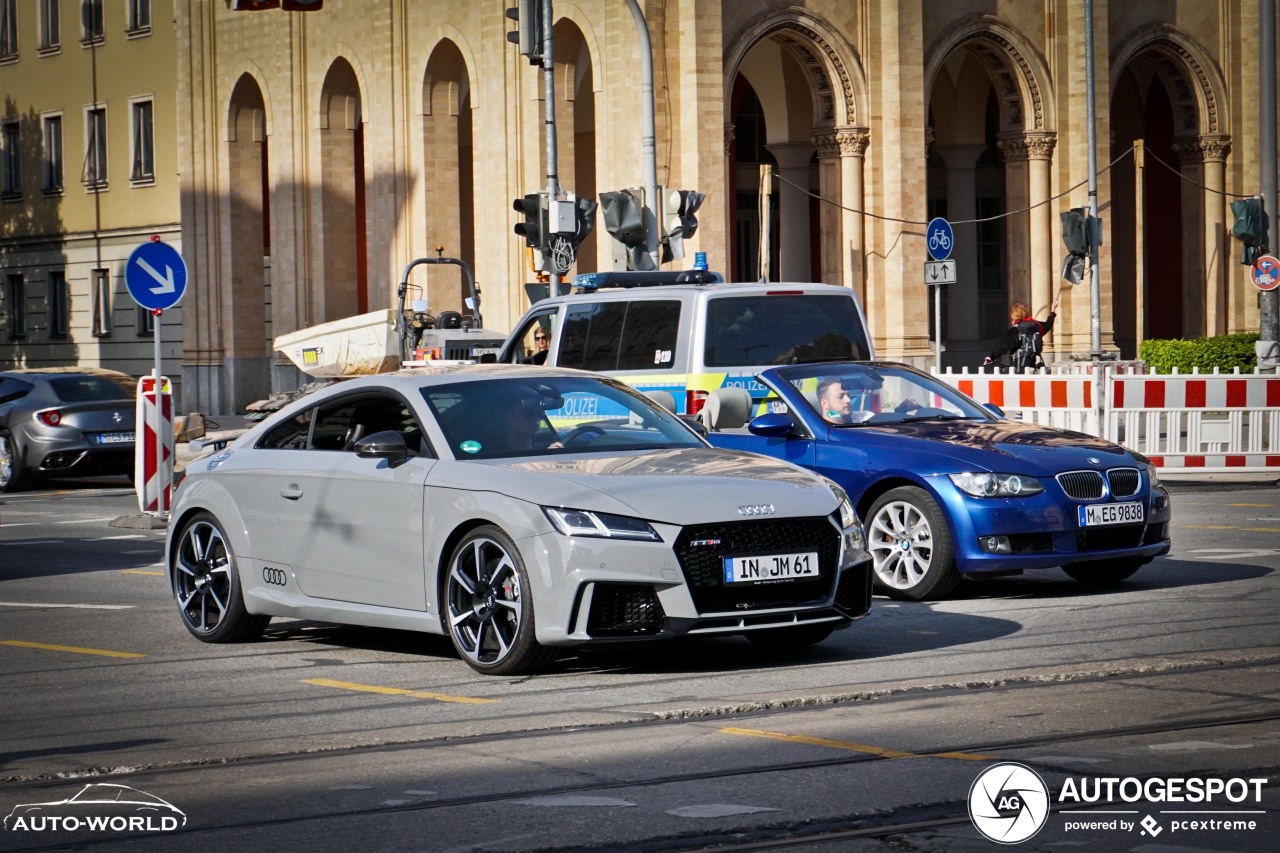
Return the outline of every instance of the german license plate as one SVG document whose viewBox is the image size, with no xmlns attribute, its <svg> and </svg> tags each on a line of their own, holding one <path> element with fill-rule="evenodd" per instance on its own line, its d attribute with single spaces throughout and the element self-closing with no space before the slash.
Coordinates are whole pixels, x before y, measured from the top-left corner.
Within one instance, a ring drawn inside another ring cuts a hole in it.
<svg viewBox="0 0 1280 853">
<path fill-rule="evenodd" d="M 1081 527 L 1140 523 L 1144 522 L 1144 511 L 1142 502 L 1130 502 L 1126 503 L 1098 504 L 1078 507 L 1079 521 Z"/>
<path fill-rule="evenodd" d="M 818 577 L 818 554 L 814 552 L 768 555 L 745 557 L 727 557 L 723 558 L 724 580 L 726 584 L 746 584 L 812 578 Z"/>
<path fill-rule="evenodd" d="M 102 433 L 98 434 L 98 444 L 104 444 L 133 443 L 136 435 L 132 432 L 116 432 L 114 433 Z"/>
</svg>

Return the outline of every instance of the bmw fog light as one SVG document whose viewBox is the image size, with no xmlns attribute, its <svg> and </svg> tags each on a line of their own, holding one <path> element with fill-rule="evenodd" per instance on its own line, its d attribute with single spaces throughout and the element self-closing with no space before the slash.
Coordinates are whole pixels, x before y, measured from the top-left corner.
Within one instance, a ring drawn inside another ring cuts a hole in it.
<svg viewBox="0 0 1280 853">
<path fill-rule="evenodd" d="M 1007 554 L 1012 553 L 1011 545 L 1008 537 L 1001 535 L 994 535 L 980 537 L 980 542 L 984 550 L 989 553 L 998 554 Z"/>
</svg>

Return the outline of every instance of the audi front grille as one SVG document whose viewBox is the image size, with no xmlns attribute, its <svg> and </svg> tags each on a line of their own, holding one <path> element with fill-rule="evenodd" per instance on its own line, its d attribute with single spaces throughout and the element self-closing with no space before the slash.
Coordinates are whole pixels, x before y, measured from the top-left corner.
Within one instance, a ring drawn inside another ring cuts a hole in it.
<svg viewBox="0 0 1280 853">
<path fill-rule="evenodd" d="M 675 541 L 674 549 L 698 613 L 744 611 L 813 605 L 823 602 L 831 596 L 840 550 L 840 533 L 827 517 L 791 519 L 763 519 L 690 526 L 683 529 Z M 817 578 L 757 584 L 724 584 L 724 557 L 811 552 L 818 553 L 819 574 Z"/>
</svg>

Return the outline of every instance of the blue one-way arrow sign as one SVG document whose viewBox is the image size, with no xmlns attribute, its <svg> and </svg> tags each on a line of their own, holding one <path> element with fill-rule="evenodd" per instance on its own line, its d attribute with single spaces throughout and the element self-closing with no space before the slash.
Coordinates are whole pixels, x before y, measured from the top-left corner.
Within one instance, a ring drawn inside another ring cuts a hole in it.
<svg viewBox="0 0 1280 853">
<path fill-rule="evenodd" d="M 127 289 L 136 303 L 149 310 L 165 310 L 177 304 L 184 294 L 187 282 L 187 268 L 181 255 L 170 245 L 157 240 L 141 244 L 134 249 L 126 264 L 124 277 Z"/>
</svg>

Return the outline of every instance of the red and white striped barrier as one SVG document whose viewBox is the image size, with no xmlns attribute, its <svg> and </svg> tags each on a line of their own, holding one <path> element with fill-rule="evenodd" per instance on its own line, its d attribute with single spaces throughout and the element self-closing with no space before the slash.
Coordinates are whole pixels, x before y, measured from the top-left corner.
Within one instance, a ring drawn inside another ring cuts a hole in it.
<svg viewBox="0 0 1280 853">
<path fill-rule="evenodd" d="M 979 372 L 945 373 L 936 376 L 979 401 L 997 404 L 1012 418 L 1066 428 L 1104 437 L 1147 455 L 1162 470 L 1207 473 L 1280 473 L 1280 379 L 1271 373 L 1136 374 L 1128 364 L 1103 362 L 1097 371 L 1092 363 L 1055 367 L 1054 371 L 1015 374 Z"/>
<path fill-rule="evenodd" d="M 172 388 L 168 377 L 161 377 L 159 401 L 160 431 L 158 440 L 155 426 L 157 406 L 154 376 L 145 376 L 140 379 L 135 410 L 135 485 L 142 513 L 168 513 L 170 509 L 174 461 L 174 433 L 172 417 Z M 162 451 L 158 453 L 157 443 L 162 442 Z"/>
</svg>

